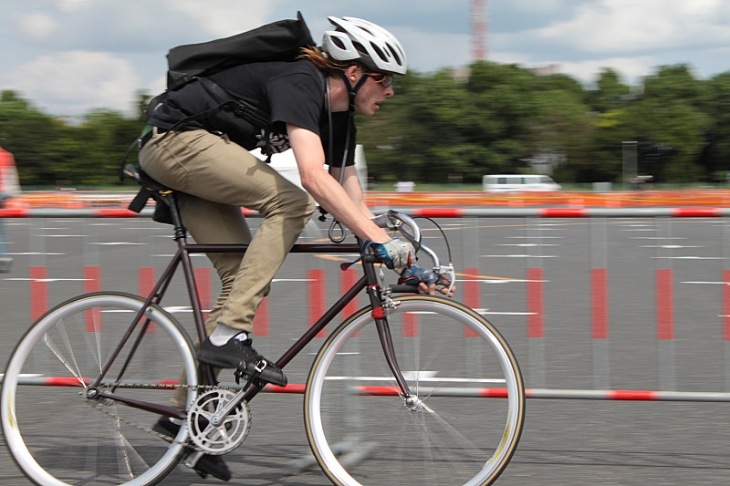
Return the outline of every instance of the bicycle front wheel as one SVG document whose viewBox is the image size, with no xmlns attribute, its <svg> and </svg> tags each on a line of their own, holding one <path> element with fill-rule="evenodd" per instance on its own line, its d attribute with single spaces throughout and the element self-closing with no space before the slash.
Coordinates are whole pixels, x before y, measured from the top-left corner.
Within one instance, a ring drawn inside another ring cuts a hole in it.
<svg viewBox="0 0 730 486">
<path fill-rule="evenodd" d="M 524 386 L 516 359 L 499 332 L 478 313 L 458 303 L 438 297 L 412 295 L 395 298 L 396 307 L 386 311 L 397 358 L 416 404 L 405 402 L 385 360 L 370 308 L 362 309 L 339 326 L 327 340 L 312 365 L 305 396 L 305 424 L 308 438 L 317 461 L 333 483 L 341 485 L 382 484 L 417 485 L 490 485 L 503 472 L 515 450 L 523 427 L 525 408 Z"/>
<path fill-rule="evenodd" d="M 93 293 L 71 299 L 50 310 L 31 326 L 12 353 L 3 378 L 1 397 L 2 426 L 7 444 L 13 458 L 28 478 L 40 485 L 120 484 L 143 485 L 156 483 L 175 466 L 184 450 L 188 430 L 183 426 L 175 441 L 168 443 L 150 430 L 157 418 L 155 414 L 110 398 L 94 398 L 92 386 L 105 366 L 110 366 L 99 390 L 113 396 L 166 406 L 172 394 L 170 388 L 184 369 L 189 385 L 197 385 L 196 359 L 190 341 L 173 318 L 157 306 L 150 306 L 129 336 L 124 337 L 145 301 L 135 296 L 118 293 Z M 188 403 L 194 398 L 196 388 L 189 388 Z M 112 356 L 121 342 L 125 345 L 117 356 Z M 115 381 L 122 384 L 115 388 L 109 386 Z"/>
</svg>

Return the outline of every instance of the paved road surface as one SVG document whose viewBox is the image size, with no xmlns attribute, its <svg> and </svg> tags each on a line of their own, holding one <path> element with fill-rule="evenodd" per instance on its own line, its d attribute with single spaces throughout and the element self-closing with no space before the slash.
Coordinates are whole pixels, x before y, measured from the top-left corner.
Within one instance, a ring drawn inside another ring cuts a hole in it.
<svg viewBox="0 0 730 486">
<path fill-rule="evenodd" d="M 727 264 L 726 222 L 719 220 L 475 220 L 443 222 L 450 237 L 457 267 L 478 267 L 483 278 L 481 304 L 512 345 L 522 365 L 528 387 L 591 389 L 598 383 L 617 389 L 673 389 L 685 391 L 728 391 L 729 345 L 723 340 L 722 273 Z M 730 476 L 730 403 L 588 401 L 530 399 L 523 438 L 511 465 L 497 484 L 505 486 L 652 485 L 726 485 Z M 55 303 L 82 291 L 82 266 L 102 263 L 102 288 L 137 291 L 137 267 L 152 266 L 160 270 L 172 248 L 166 228 L 143 220 L 15 220 L 7 222 L 8 249 L 16 260 L 11 273 L 0 275 L 0 361 L 4 362 L 27 323 L 30 308 L 28 274 L 29 266 L 48 267 L 48 302 Z M 302 422 L 300 395 L 266 395 L 252 402 L 253 430 L 246 443 L 226 457 L 234 473 L 232 484 L 261 485 L 316 485 L 328 483 L 317 469 L 293 476 L 286 475 L 285 464 L 308 453 Z M 273 287 L 271 313 L 272 337 L 256 340 L 261 352 L 274 355 L 305 324 L 291 321 L 291 315 L 306 315 L 304 283 L 309 268 L 327 269 L 330 303 L 338 288 L 336 264 L 308 255 L 290 258 Z M 610 339 L 598 344 L 591 337 L 590 268 L 608 267 Z M 673 270 L 674 340 L 657 342 L 655 277 L 657 268 Z M 544 338 L 527 339 L 526 268 L 541 268 L 544 276 Z M 3 448 L 0 452 L 0 484 L 17 485 L 28 484 Z M 214 484 L 216 480 L 202 480 L 181 465 L 163 484 L 176 485 Z M 291 382 L 302 382 L 308 367 L 303 359 L 289 374 Z M 186 306 L 178 291 L 167 305 Z M 594 359 L 606 352 L 606 363 Z M 426 242 L 442 248 L 433 238 Z"/>
</svg>

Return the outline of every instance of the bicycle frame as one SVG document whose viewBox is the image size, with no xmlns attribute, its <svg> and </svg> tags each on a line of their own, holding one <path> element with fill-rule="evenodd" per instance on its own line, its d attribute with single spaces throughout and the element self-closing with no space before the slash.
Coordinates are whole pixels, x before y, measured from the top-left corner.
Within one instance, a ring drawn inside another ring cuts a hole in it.
<svg viewBox="0 0 730 486">
<path fill-rule="evenodd" d="M 175 239 L 178 249 L 146 299 L 145 303 L 136 316 L 91 388 L 90 398 L 106 398 L 121 402 L 129 406 L 181 419 L 186 419 L 186 411 L 172 406 L 141 401 L 98 390 L 113 363 L 119 356 L 145 314 L 148 306 L 159 304 L 166 292 L 178 267 L 182 265 L 188 296 L 191 304 L 197 337 L 200 343 L 207 337 L 191 259 L 191 255 L 203 253 L 243 253 L 248 246 L 244 244 L 194 244 L 189 242 L 173 200 L 171 205 L 175 226 Z M 387 363 L 401 389 L 403 398 L 412 395 L 398 365 L 387 320 L 381 306 L 382 300 L 382 289 L 378 281 L 375 266 L 379 261 L 375 256 L 363 255 L 362 260 L 364 275 L 348 290 L 296 341 L 276 360 L 276 365 L 282 369 L 362 291 L 367 290 L 378 333 Z M 361 253 L 359 244 L 295 244 L 289 253 Z M 115 382 L 119 384 L 128 364 L 134 355 L 144 335 L 149 321 L 146 321 L 141 327 Z M 201 380 L 208 385 L 217 383 L 213 367 L 199 362 Z M 228 407 L 232 410 L 242 400 L 250 401 L 261 391 L 261 387 L 252 384 L 242 396 Z M 346 269 L 355 262 L 340 265 L 342 270 Z"/>
</svg>

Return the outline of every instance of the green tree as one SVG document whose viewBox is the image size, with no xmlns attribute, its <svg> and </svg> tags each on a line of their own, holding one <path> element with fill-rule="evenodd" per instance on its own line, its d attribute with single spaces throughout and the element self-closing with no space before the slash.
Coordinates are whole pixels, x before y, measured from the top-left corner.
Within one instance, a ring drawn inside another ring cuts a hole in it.
<svg viewBox="0 0 730 486">
<path fill-rule="evenodd" d="M 607 112 L 625 107 L 632 99 L 630 87 L 622 82 L 619 75 L 614 69 L 602 69 L 599 75 L 597 82 L 597 90 L 590 91 L 588 95 L 589 104 L 592 110 L 601 113 Z"/>
<path fill-rule="evenodd" d="M 648 147 L 638 161 L 640 173 L 653 175 L 656 181 L 663 182 L 683 183 L 707 180 L 705 171 L 699 163 L 699 159 L 705 144 L 705 134 L 709 124 L 709 118 L 690 104 L 678 100 L 671 102 L 664 101 L 654 98 L 648 98 L 636 104 L 626 111 L 627 125 L 631 131 L 631 136 L 627 136 L 625 140 L 636 140 Z"/>
<path fill-rule="evenodd" d="M 661 103 L 667 103 L 680 102 L 688 104 L 701 111 L 706 111 L 710 94 L 707 83 L 695 78 L 688 65 L 682 64 L 670 66 L 660 66 L 655 74 L 648 76 L 644 79 L 643 92 L 643 99 L 650 100 L 656 100 Z"/>
<path fill-rule="evenodd" d="M 561 74 L 543 75 L 516 65 L 479 61 L 464 69 L 446 69 L 427 74 L 412 72 L 396 80 L 396 96 L 383 105 L 377 116 L 358 119 L 358 141 L 365 145 L 370 175 L 378 182 L 409 180 L 420 182 L 446 183 L 454 180 L 475 183 L 486 173 L 531 172 L 536 160 L 550 160 L 557 165 L 554 174 L 560 182 L 622 181 L 622 141 L 635 140 L 641 143 L 640 173 L 654 175 L 658 182 L 697 182 L 724 179 L 730 170 L 730 71 L 706 81 L 696 79 L 688 65 L 661 66 L 638 86 L 629 87 L 612 68 L 600 71 L 594 89 L 586 89 L 572 77 Z M 137 91 L 137 111 L 131 117 L 111 110 L 91 110 L 77 124 L 44 113 L 13 91 L 0 92 L 0 143 L 15 155 L 23 186 L 104 185 L 116 183 L 119 164 L 144 123 L 149 94 Z"/>
<path fill-rule="evenodd" d="M 705 148 L 707 133 L 711 126 L 711 120 L 706 112 L 710 92 L 706 83 L 694 78 L 688 66 L 684 65 L 659 67 L 656 74 L 647 77 L 644 81 L 643 91 L 644 95 L 625 112 L 627 125 L 630 129 L 627 135 L 627 140 L 635 140 L 649 147 L 639 159 L 639 171 L 654 176 L 655 180 L 662 182 L 684 183 L 707 180 L 708 173 L 701 163 L 701 156 Z"/>
<path fill-rule="evenodd" d="M 80 133 L 77 139 L 82 142 L 83 155 L 80 159 L 75 171 L 74 183 L 85 185 L 100 185 L 114 183 L 123 159 L 138 136 L 142 125 L 137 119 L 128 119 L 118 112 L 106 110 L 95 110 L 86 115 L 82 124 L 78 129 Z M 136 157 L 136 150 L 132 148 L 134 154 Z"/>
<path fill-rule="evenodd" d="M 543 91 L 537 99 L 536 110 L 531 137 L 525 140 L 533 156 L 546 158 L 558 163 L 558 169 L 554 174 L 559 181 L 584 182 L 605 181 L 609 174 L 605 169 L 597 170 L 593 163 L 591 142 L 595 129 L 595 116 L 590 113 L 587 106 L 582 102 L 581 96 L 572 89 L 566 90 L 557 90 Z"/>
<path fill-rule="evenodd" d="M 730 71 L 713 77 L 707 84 L 709 101 L 707 113 L 710 119 L 707 134 L 707 142 L 701 163 L 714 182 L 726 182 L 730 168 Z"/>
<path fill-rule="evenodd" d="M 138 135 L 142 125 L 138 117 L 128 118 L 117 112 L 106 110 L 96 110 L 85 115 L 80 125 L 71 125 L 60 119 L 45 115 L 13 91 L 4 91 L 0 96 L 0 138 L 4 147 L 14 154 L 21 182 L 25 186 L 107 185 L 116 183 L 120 164 L 125 154 Z M 144 100 L 144 95 L 140 93 L 140 105 Z"/>
<path fill-rule="evenodd" d="M 19 174 L 21 185 L 47 185 L 56 183 L 56 171 L 53 167 L 53 159 L 48 155 L 53 153 L 57 144 L 58 132 L 63 124 L 41 112 L 13 91 L 3 91 L 0 95 L 0 139 L 4 147 L 14 155 Z"/>
</svg>

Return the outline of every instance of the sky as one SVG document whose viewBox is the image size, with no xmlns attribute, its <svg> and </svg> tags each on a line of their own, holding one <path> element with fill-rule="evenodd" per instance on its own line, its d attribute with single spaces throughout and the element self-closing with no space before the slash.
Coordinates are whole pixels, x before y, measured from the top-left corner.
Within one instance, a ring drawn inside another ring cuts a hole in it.
<svg viewBox="0 0 730 486">
<path fill-rule="evenodd" d="M 74 117 L 100 107 L 132 113 L 137 90 L 145 90 L 154 95 L 164 89 L 167 50 L 177 45 L 201 42 L 238 33 L 278 19 L 293 18 L 300 9 L 317 41 L 328 27 L 327 15 L 360 17 L 384 26 L 398 37 L 407 52 L 409 67 L 425 74 L 442 68 L 467 66 L 472 60 L 470 11 L 473 0 L 372 0 L 357 2 L 326 0 L 48 0 L 4 0 L 0 13 L 0 90 L 15 90 L 47 114 Z M 636 85 L 663 65 L 688 64 L 698 78 L 705 79 L 730 70 L 730 1 L 720 0 L 486 0 L 486 59 L 534 68 L 551 66 L 590 87 L 604 67 L 616 70 L 626 84 Z"/>
</svg>

